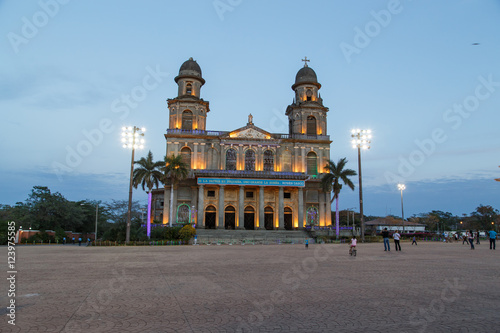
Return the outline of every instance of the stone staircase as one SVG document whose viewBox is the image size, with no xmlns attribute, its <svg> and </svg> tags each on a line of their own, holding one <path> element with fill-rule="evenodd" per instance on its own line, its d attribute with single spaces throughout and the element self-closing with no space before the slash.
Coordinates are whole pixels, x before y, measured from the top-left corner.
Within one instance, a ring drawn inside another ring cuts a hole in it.
<svg viewBox="0 0 500 333">
<path fill-rule="evenodd" d="M 291 231 L 287 230 L 237 230 L 215 229 L 197 229 L 197 244 L 225 244 L 229 245 L 236 244 L 284 244 L 282 243 L 302 244 L 305 239 L 309 237 L 304 230 L 295 230 Z"/>
</svg>

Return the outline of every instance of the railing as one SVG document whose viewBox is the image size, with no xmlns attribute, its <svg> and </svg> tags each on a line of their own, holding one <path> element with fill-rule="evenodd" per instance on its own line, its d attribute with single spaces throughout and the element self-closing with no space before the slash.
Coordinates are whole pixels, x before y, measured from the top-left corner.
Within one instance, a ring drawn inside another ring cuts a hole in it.
<svg viewBox="0 0 500 333">
<path fill-rule="evenodd" d="M 287 172 L 265 171 L 257 171 L 235 170 L 197 170 L 194 172 L 195 176 L 236 176 L 246 178 L 266 178 L 289 179 L 300 179 L 304 180 L 310 177 L 304 173 L 292 172 Z"/>
<path fill-rule="evenodd" d="M 192 135 L 215 136 L 226 136 L 231 132 L 227 131 L 215 131 L 197 130 L 175 129 L 167 129 L 167 134 L 188 135 Z M 281 134 L 271 134 L 273 139 L 293 139 L 314 140 L 330 140 L 329 135 L 318 135 L 296 134 Z"/>
</svg>

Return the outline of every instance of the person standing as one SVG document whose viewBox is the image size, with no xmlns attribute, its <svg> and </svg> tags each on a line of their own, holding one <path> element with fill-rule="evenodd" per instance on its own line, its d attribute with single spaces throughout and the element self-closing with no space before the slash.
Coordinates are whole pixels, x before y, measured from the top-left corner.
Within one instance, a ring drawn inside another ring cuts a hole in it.
<svg viewBox="0 0 500 333">
<path fill-rule="evenodd" d="M 480 234 L 479 230 L 477 230 L 476 235 L 476 244 L 479 245 L 480 243 Z"/>
<path fill-rule="evenodd" d="M 474 234 L 472 230 L 469 230 L 468 237 L 470 239 L 468 239 L 471 246 L 471 250 L 474 250 L 475 249 L 474 244 Z"/>
<path fill-rule="evenodd" d="M 308 249 L 308 240 L 306 237 L 305 242 L 305 248 Z"/>
<path fill-rule="evenodd" d="M 389 230 L 388 232 L 387 228 L 384 228 L 384 229 L 381 234 L 382 234 L 384 245 L 384 251 L 390 251 L 389 234 Z"/>
<path fill-rule="evenodd" d="M 489 231 L 490 249 L 491 251 L 491 249 L 495 250 L 496 248 L 496 240 L 497 234 L 493 229 Z"/>
<path fill-rule="evenodd" d="M 414 234 L 413 238 L 412 243 L 411 245 L 416 244 L 414 245 L 418 245 L 416 241 L 416 237 Z"/>
<path fill-rule="evenodd" d="M 75 243 L 75 237 L 73 237 L 72 240 L 73 246 Z"/>
<path fill-rule="evenodd" d="M 469 243 L 467 239 L 467 232 L 464 236 L 463 234 L 463 243 L 461 244 L 467 243 L 468 246 L 469 244 Z"/>
<path fill-rule="evenodd" d="M 397 229 L 393 235 L 393 237 L 395 245 L 395 246 L 397 252 L 399 247 L 399 251 L 401 251 L 400 240 L 401 235 L 399 233 Z"/>
<path fill-rule="evenodd" d="M 82 239 L 80 236 L 78 240 L 79 246 L 81 246 Z"/>
<path fill-rule="evenodd" d="M 66 237 L 63 237 L 63 245 L 67 244 L 66 243 Z"/>
</svg>

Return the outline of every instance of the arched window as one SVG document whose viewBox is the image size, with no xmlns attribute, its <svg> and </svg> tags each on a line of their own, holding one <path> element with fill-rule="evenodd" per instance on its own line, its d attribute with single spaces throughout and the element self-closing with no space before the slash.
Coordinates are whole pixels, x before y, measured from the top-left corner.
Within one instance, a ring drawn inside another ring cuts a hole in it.
<svg viewBox="0 0 500 333">
<path fill-rule="evenodd" d="M 226 170 L 236 170 L 237 155 L 235 150 L 231 148 L 226 151 Z"/>
<path fill-rule="evenodd" d="M 192 130 L 193 128 L 192 124 L 193 122 L 193 115 L 191 111 L 189 110 L 184 110 L 182 114 L 182 127 L 180 127 L 184 130 Z"/>
<path fill-rule="evenodd" d="M 189 147 L 185 147 L 181 149 L 181 153 L 182 161 L 189 167 L 187 168 L 191 168 L 191 150 Z"/>
<path fill-rule="evenodd" d="M 307 135 L 309 136 L 313 136 L 317 135 L 316 122 L 316 118 L 312 116 L 308 116 L 307 119 Z"/>
<path fill-rule="evenodd" d="M 317 155 L 313 152 L 309 152 L 307 155 L 307 174 L 310 175 L 317 175 Z"/>
<path fill-rule="evenodd" d="M 281 171 L 288 172 L 292 171 L 292 161 L 291 152 L 288 150 L 287 150 L 283 152 L 282 156 L 283 166 L 283 170 Z"/>
<path fill-rule="evenodd" d="M 263 170 L 266 171 L 274 171 L 274 154 L 272 150 L 266 150 L 264 153 L 264 159 Z"/>
<path fill-rule="evenodd" d="M 255 169 L 255 153 L 252 149 L 248 149 L 245 153 L 245 170 L 248 171 L 254 171 Z"/>
<path fill-rule="evenodd" d="M 190 83 L 189 82 L 186 86 L 186 94 L 188 95 L 192 95 L 192 84 Z"/>
</svg>

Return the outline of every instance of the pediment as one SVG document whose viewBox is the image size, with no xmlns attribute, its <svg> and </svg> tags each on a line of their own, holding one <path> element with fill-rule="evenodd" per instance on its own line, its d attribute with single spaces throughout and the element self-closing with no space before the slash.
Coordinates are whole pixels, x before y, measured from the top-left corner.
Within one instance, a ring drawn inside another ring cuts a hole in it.
<svg viewBox="0 0 500 333">
<path fill-rule="evenodd" d="M 253 126 L 247 126 L 229 133 L 230 138 L 240 138 L 259 139 L 269 139 L 271 138 L 271 134 L 257 127 Z"/>
</svg>

